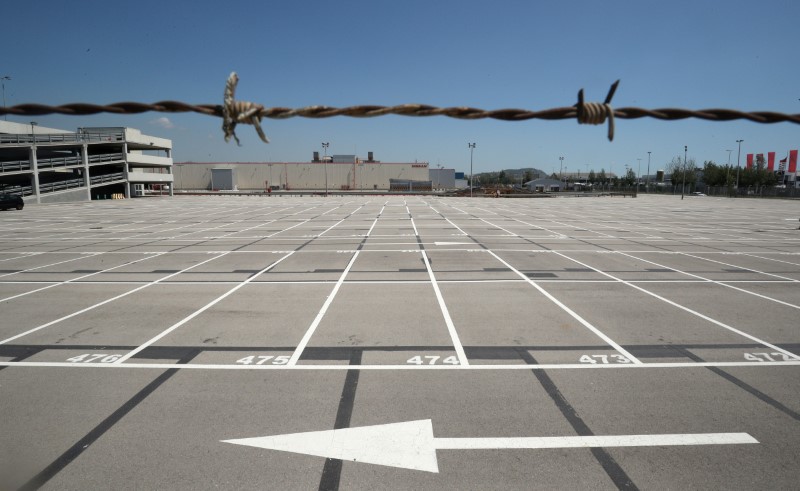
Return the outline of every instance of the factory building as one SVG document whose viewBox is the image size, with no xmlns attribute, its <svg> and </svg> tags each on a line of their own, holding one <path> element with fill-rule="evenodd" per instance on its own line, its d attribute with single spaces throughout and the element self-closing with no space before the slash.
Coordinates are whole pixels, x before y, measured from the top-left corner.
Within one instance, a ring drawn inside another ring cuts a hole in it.
<svg viewBox="0 0 800 491">
<path fill-rule="evenodd" d="M 370 151 L 366 160 L 353 155 L 334 155 L 320 158 L 318 152 L 314 152 L 312 160 L 308 162 L 183 162 L 174 164 L 175 189 L 185 191 L 211 190 L 264 191 L 269 188 L 273 190 L 348 191 L 364 191 L 389 190 L 391 179 L 428 182 L 430 187 L 429 163 L 425 162 L 393 163 L 382 162 L 374 160 Z"/>
<path fill-rule="evenodd" d="M 170 140 L 144 135 L 138 129 L 119 127 L 80 128 L 74 132 L 40 126 L 33 123 L 20 123 L 0 121 L 0 192 L 21 195 L 26 202 L 49 203 L 104 199 L 159 193 L 172 194 L 172 144 Z"/>
</svg>

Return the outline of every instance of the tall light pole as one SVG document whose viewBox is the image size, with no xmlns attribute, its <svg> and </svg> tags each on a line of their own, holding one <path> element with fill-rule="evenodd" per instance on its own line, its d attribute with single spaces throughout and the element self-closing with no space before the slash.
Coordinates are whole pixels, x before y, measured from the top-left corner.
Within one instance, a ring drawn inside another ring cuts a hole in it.
<svg viewBox="0 0 800 491">
<path fill-rule="evenodd" d="M 641 177 L 641 163 L 642 159 L 641 158 L 637 158 L 638 164 L 638 174 L 637 176 L 636 187 L 638 193 Z"/>
<path fill-rule="evenodd" d="M 36 122 L 31 121 L 30 123 L 32 132 L 31 133 L 32 139 L 32 143 L 35 148 L 35 129 L 33 128 L 39 124 Z"/>
<path fill-rule="evenodd" d="M 728 153 L 727 173 L 726 182 L 726 189 L 728 189 L 728 194 L 730 194 L 729 191 L 731 191 L 727 188 L 729 188 L 730 173 L 730 160 L 732 149 L 725 149 Z"/>
<path fill-rule="evenodd" d="M 327 162 L 327 149 L 329 146 L 329 142 L 324 142 L 323 141 L 322 146 L 324 150 L 324 156 L 323 160 L 324 164 L 325 182 L 325 195 L 327 198 L 328 194 L 328 185 Z"/>
<path fill-rule="evenodd" d="M 563 163 L 564 157 L 562 156 L 559 157 L 560 163 L 560 168 L 559 177 L 560 181 L 564 182 L 563 167 Z M 564 184 L 564 188 L 566 189 L 566 184 Z"/>
<path fill-rule="evenodd" d="M 648 151 L 648 165 L 647 169 L 646 186 L 646 192 L 649 192 L 649 183 L 650 169 L 650 165 L 651 151 Z"/>
<path fill-rule="evenodd" d="M 473 169 L 473 151 L 476 146 L 476 143 L 468 143 L 468 147 L 470 148 L 470 196 L 472 199 L 473 195 L 474 180 Z"/>
<path fill-rule="evenodd" d="M 686 161 L 687 157 L 688 146 L 685 145 L 685 153 L 683 169 L 683 178 L 682 191 L 681 198 L 683 201 L 684 197 L 686 180 Z"/>
<path fill-rule="evenodd" d="M 740 160 L 741 148 L 741 144 L 743 141 L 743 139 L 735 140 L 738 144 L 737 165 L 737 170 L 735 187 L 737 191 L 737 195 L 738 193 L 739 181 L 739 172 Z"/>
<path fill-rule="evenodd" d="M 5 87 L 4 82 L 7 80 L 11 80 L 11 76 L 3 76 L 1 77 L 0 78 L 0 84 L 2 87 L 3 106 L 4 110 L 6 108 L 5 91 Z M 7 114 L 4 116 L 6 121 L 7 121 Z"/>
</svg>

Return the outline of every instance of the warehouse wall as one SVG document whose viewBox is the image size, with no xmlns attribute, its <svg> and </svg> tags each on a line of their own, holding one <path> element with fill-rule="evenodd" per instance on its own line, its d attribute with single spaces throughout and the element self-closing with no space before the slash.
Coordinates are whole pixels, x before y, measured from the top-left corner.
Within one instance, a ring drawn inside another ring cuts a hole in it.
<svg viewBox="0 0 800 491">
<path fill-rule="evenodd" d="M 234 169 L 234 182 L 238 190 L 265 190 L 267 180 L 274 186 L 280 186 L 281 189 L 324 190 L 326 169 L 329 190 L 351 189 L 359 190 L 388 189 L 390 178 L 428 181 L 428 163 L 366 163 L 360 164 L 344 163 L 203 163 L 186 162 L 174 164 L 174 185 L 177 190 L 200 190 L 211 189 L 211 169 L 228 168 Z"/>
</svg>

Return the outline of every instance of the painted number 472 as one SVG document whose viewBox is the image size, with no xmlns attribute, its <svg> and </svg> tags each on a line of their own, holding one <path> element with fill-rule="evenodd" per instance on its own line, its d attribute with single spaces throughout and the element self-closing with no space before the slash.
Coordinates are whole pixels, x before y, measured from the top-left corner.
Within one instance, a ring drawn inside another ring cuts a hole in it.
<svg viewBox="0 0 800 491">
<path fill-rule="evenodd" d="M 798 361 L 797 357 L 787 354 L 775 352 L 771 353 L 745 353 L 744 356 L 745 360 L 762 362 L 769 361 Z"/>
</svg>

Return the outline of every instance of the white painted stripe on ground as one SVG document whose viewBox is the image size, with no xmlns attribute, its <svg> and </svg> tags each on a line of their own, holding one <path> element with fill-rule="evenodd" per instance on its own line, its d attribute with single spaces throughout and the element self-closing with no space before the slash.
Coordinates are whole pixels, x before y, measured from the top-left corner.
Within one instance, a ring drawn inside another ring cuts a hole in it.
<svg viewBox="0 0 800 491">
<path fill-rule="evenodd" d="M 563 254 L 559 253 L 561 256 L 585 267 L 590 268 L 608 277 L 616 280 L 662 301 L 728 330 L 779 352 L 796 358 L 800 358 L 795 354 L 758 338 L 703 314 L 659 295 L 634 284 L 616 277 Z"/>
<path fill-rule="evenodd" d="M 800 282 L 799 280 L 757 270 L 727 263 L 700 256 L 693 255 L 685 252 L 683 252 L 682 255 L 727 266 L 734 268 L 765 275 L 775 277 L 784 280 L 796 282 Z"/>
<path fill-rule="evenodd" d="M 351 258 L 343 272 L 340 276 L 333 289 L 326 299 L 326 300 L 304 335 L 300 342 L 291 356 L 288 365 L 292 366 L 296 365 L 301 355 L 314 333 L 342 285 L 346 276 L 359 255 L 360 251 L 356 251 Z"/>
<path fill-rule="evenodd" d="M 4 298 L 0 298 L 0 302 L 4 302 L 35 293 L 59 286 L 76 282 L 82 279 L 110 271 L 156 257 L 167 253 L 164 252 L 149 256 L 133 261 L 92 273 L 81 276 L 68 280 L 51 284 L 48 286 Z M 86 282 L 87 284 L 91 284 L 91 282 Z"/>
<path fill-rule="evenodd" d="M 512 271 L 523 279 L 535 288 L 547 298 L 595 334 L 621 354 L 636 364 L 641 364 L 642 362 L 605 334 L 557 299 L 535 282 L 505 261 L 492 251 L 488 249 L 488 252 Z"/>
<path fill-rule="evenodd" d="M 620 253 L 620 254 L 663 268 L 669 269 L 678 273 L 693 277 L 708 282 L 732 289 L 767 300 L 800 310 L 800 305 L 793 304 L 745 289 L 734 286 L 730 284 L 738 281 L 728 281 L 724 282 L 707 278 L 664 265 L 659 264 L 627 253 Z M 781 280 L 780 283 L 794 283 L 798 280 Z M 767 283 L 778 283 L 778 281 L 764 281 Z"/>
<path fill-rule="evenodd" d="M 468 365 L 469 361 L 466 355 L 453 321 L 443 297 L 425 250 L 421 248 L 420 252 L 423 260 L 432 286 L 438 303 L 445 322 L 458 359 L 461 365 Z M 414 219 L 408 207 L 406 207 L 409 214 L 412 226 L 417 237 L 420 237 Z"/>
<path fill-rule="evenodd" d="M 464 449 L 468 450 L 487 449 L 543 449 L 566 448 L 621 447 L 663 446 L 704 445 L 744 444 L 760 443 L 747 433 L 705 433 L 701 434 L 680 434 L 573 436 L 541 437 L 504 437 L 482 438 L 433 438 L 435 449 L 444 450 Z"/>
<path fill-rule="evenodd" d="M 287 366 L 295 366 L 307 345 L 342 285 L 346 276 L 349 272 L 361 251 L 356 249 L 349 262 L 337 281 L 331 293 L 327 298 L 320 310 L 306 332 L 290 358 Z M 384 207 L 375 219 L 366 236 L 368 236 L 375 226 L 383 211 L 386 205 Z"/>
<path fill-rule="evenodd" d="M 450 370 L 557 370 L 565 369 L 572 370 L 639 369 L 675 369 L 743 367 L 767 368 L 772 367 L 800 366 L 800 361 L 753 362 L 749 361 L 735 362 L 669 362 L 630 364 L 539 364 L 535 365 L 519 364 L 472 364 L 464 366 L 460 365 L 359 365 L 337 364 L 333 365 L 315 364 L 278 365 L 210 364 L 191 363 L 187 364 L 167 363 L 126 363 L 122 364 L 110 363 L 78 363 L 66 362 L 0 361 L 0 366 L 18 367 L 61 368 L 85 368 L 108 369 L 119 368 L 142 369 L 173 369 L 226 370 L 373 370 L 377 371 Z"/>
<path fill-rule="evenodd" d="M 66 263 L 99 255 L 104 254 L 104 252 L 93 253 L 73 252 L 63 252 L 60 254 L 78 254 L 79 257 L 44 265 L 31 268 L 15 272 L 10 273 L 0 274 L 0 278 L 11 276 L 53 266 Z"/>
<path fill-rule="evenodd" d="M 758 255 L 751 253 L 741 253 L 741 255 L 743 255 L 771 261 L 778 262 L 795 266 L 800 266 L 800 263 L 796 263 L 787 261 L 782 261 L 774 258 L 762 257 Z"/>
<path fill-rule="evenodd" d="M 32 256 L 44 254 L 44 252 L 27 253 L 25 252 L 3 252 L 3 254 L 23 254 L 20 256 L 13 257 L 2 259 L 0 259 L 0 262 L 12 260 L 21 259 L 27 258 Z"/>
<path fill-rule="evenodd" d="M 177 275 L 228 254 L 225 251 L 209 259 L 196 264 L 182 270 L 159 279 L 129 291 L 106 300 L 92 305 L 73 313 L 36 327 L 24 332 L 0 341 L 0 345 L 4 344 L 53 325 L 104 305 L 144 289 Z"/>
<path fill-rule="evenodd" d="M 166 336 L 187 322 L 196 317 L 232 294 L 258 277 L 258 276 L 271 269 L 284 260 L 294 254 L 290 252 L 257 273 L 236 286 L 186 317 L 168 328 L 133 350 L 124 355 L 114 363 L 121 364 Z"/>
</svg>

